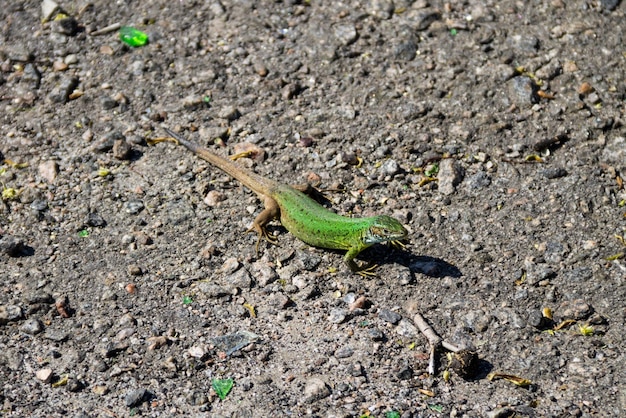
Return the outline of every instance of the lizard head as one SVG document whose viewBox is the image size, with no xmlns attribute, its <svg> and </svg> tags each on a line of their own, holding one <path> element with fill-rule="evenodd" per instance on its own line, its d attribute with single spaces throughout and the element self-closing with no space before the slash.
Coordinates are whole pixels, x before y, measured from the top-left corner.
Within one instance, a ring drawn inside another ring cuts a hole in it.
<svg viewBox="0 0 626 418">
<path fill-rule="evenodd" d="M 397 219 L 384 215 L 380 215 L 373 218 L 371 223 L 364 236 L 363 241 L 365 244 L 370 245 L 389 241 L 394 242 L 406 238 L 408 232 Z"/>
</svg>

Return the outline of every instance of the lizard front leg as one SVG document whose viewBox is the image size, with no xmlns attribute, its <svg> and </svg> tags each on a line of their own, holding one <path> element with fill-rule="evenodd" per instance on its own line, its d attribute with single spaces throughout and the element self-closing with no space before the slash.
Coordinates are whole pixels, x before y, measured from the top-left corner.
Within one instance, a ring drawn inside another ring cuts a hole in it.
<svg viewBox="0 0 626 418">
<path fill-rule="evenodd" d="M 245 233 L 256 231 L 258 236 L 256 247 L 256 252 L 258 257 L 260 241 L 263 239 L 274 244 L 277 242 L 276 238 L 268 234 L 266 227 L 267 223 L 274 219 L 280 218 L 280 208 L 275 200 L 267 196 L 263 196 L 264 205 L 264 209 L 255 219 L 252 226 Z"/>
<path fill-rule="evenodd" d="M 364 277 L 374 277 L 377 275 L 374 271 L 379 265 L 374 264 L 359 266 L 354 259 L 363 249 L 367 248 L 367 246 L 360 246 L 354 246 L 350 248 L 344 257 L 344 262 L 347 264 L 351 271 L 356 273 Z"/>
</svg>

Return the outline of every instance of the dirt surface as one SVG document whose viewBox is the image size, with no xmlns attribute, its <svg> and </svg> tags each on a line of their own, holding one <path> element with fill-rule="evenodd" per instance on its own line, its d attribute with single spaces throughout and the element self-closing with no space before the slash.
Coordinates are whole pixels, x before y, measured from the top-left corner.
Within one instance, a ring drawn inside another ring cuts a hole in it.
<svg viewBox="0 0 626 418">
<path fill-rule="evenodd" d="M 0 415 L 51 417 L 191 416 L 476 417 L 616 416 L 626 413 L 626 381 L 624 344 L 626 285 L 625 235 L 626 109 L 626 3 L 617 1 L 495 1 L 445 2 L 373 0 L 362 2 L 220 1 L 68 1 L 61 4 L 66 16 L 43 16 L 40 2 L 11 0 L 2 2 L 0 40 L 0 152 L 3 196 L 0 207 Z M 350 216 L 387 214 L 400 219 L 410 232 L 406 248 L 374 247 L 359 255 L 361 261 L 379 264 L 377 279 L 349 273 L 339 252 L 308 247 L 276 224 L 277 247 L 263 243 L 257 256 L 254 235 L 244 233 L 263 206 L 254 194 L 184 149 L 171 144 L 146 145 L 146 139 L 163 136 L 167 126 L 225 156 L 245 147 L 259 147 L 261 155 L 239 162 L 262 175 L 288 183 L 317 182 L 337 212 Z M 447 376 L 446 350 L 438 350 L 436 374 L 428 375 L 429 344 L 413 323 L 417 312 L 448 342 L 477 351 L 480 359 L 475 375 L 463 378 L 453 371 Z M 150 43 L 136 49 L 122 44 L 116 31 L 99 31 L 116 22 L 146 31 Z M 230 378 L 235 385 L 222 401 L 211 384 Z M 516 375 L 530 382 L 519 387 L 507 379 L 487 379 L 494 372 Z"/>
</svg>

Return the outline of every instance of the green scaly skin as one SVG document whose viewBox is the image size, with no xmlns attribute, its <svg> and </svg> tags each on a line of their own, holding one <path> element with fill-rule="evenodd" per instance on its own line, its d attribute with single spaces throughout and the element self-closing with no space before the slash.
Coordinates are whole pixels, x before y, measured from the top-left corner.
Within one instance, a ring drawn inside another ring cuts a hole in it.
<svg viewBox="0 0 626 418">
<path fill-rule="evenodd" d="M 198 156 L 219 168 L 255 192 L 264 202 L 265 208 L 256 218 L 251 229 L 258 233 L 257 250 L 259 242 L 262 238 L 275 243 L 275 239 L 267 234 L 266 226 L 269 221 L 279 218 L 283 226 L 297 238 L 310 245 L 327 249 L 346 250 L 344 261 L 352 271 L 365 276 L 374 275 L 373 270 L 377 266 L 361 267 L 353 260 L 361 251 L 377 243 L 390 242 L 395 243 L 407 237 L 407 231 L 397 219 L 384 215 L 362 218 L 351 218 L 339 215 L 330 211 L 305 194 L 307 187 L 285 185 L 263 177 L 255 173 L 240 167 L 233 162 L 217 155 L 169 130 L 165 129 L 172 138 L 162 138 L 151 141 L 154 143 L 167 141 L 179 143 Z"/>
</svg>

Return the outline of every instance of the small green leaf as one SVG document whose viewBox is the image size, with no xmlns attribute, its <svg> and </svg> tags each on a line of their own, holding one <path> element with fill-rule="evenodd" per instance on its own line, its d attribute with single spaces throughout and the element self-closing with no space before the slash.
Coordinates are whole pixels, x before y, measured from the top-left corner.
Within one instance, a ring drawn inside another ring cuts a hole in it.
<svg viewBox="0 0 626 418">
<path fill-rule="evenodd" d="M 385 414 L 385 418 L 400 418 L 401 416 L 399 412 L 397 411 L 390 411 Z"/>
<path fill-rule="evenodd" d="M 109 175 L 111 171 L 106 168 L 102 167 L 98 169 L 98 176 L 103 177 L 105 177 Z"/>
<path fill-rule="evenodd" d="M 78 232 L 79 237 L 83 237 L 82 238 L 90 236 L 89 235 L 89 231 L 85 229 Z"/>
<path fill-rule="evenodd" d="M 442 405 L 435 404 L 432 404 L 428 405 L 428 408 L 432 410 L 437 412 L 442 413 L 444 408 L 443 407 Z"/>
<path fill-rule="evenodd" d="M 18 194 L 17 190 L 13 188 L 4 188 L 2 191 L 2 199 L 5 200 L 13 200 L 17 198 Z"/>
<path fill-rule="evenodd" d="M 437 174 L 439 169 L 439 165 L 437 163 L 431 164 L 433 165 L 428 166 L 424 172 L 425 175 L 429 177 L 432 177 Z"/>
<path fill-rule="evenodd" d="M 215 391 L 221 400 L 224 400 L 231 390 L 234 383 L 232 379 L 212 379 L 212 387 Z"/>
<path fill-rule="evenodd" d="M 125 26 L 120 28 L 119 35 L 120 33 L 120 39 L 129 46 L 136 47 L 144 46 L 148 41 L 148 35 L 132 27 Z"/>
<path fill-rule="evenodd" d="M 192 303 L 193 301 L 192 297 L 188 296 L 184 296 L 183 299 L 183 303 L 184 305 L 188 305 Z"/>
<path fill-rule="evenodd" d="M 589 336 L 593 335 L 595 331 L 594 330 L 593 326 L 592 326 L 588 324 L 581 324 L 583 325 L 579 325 L 579 329 L 580 333 L 584 336 Z"/>
</svg>

